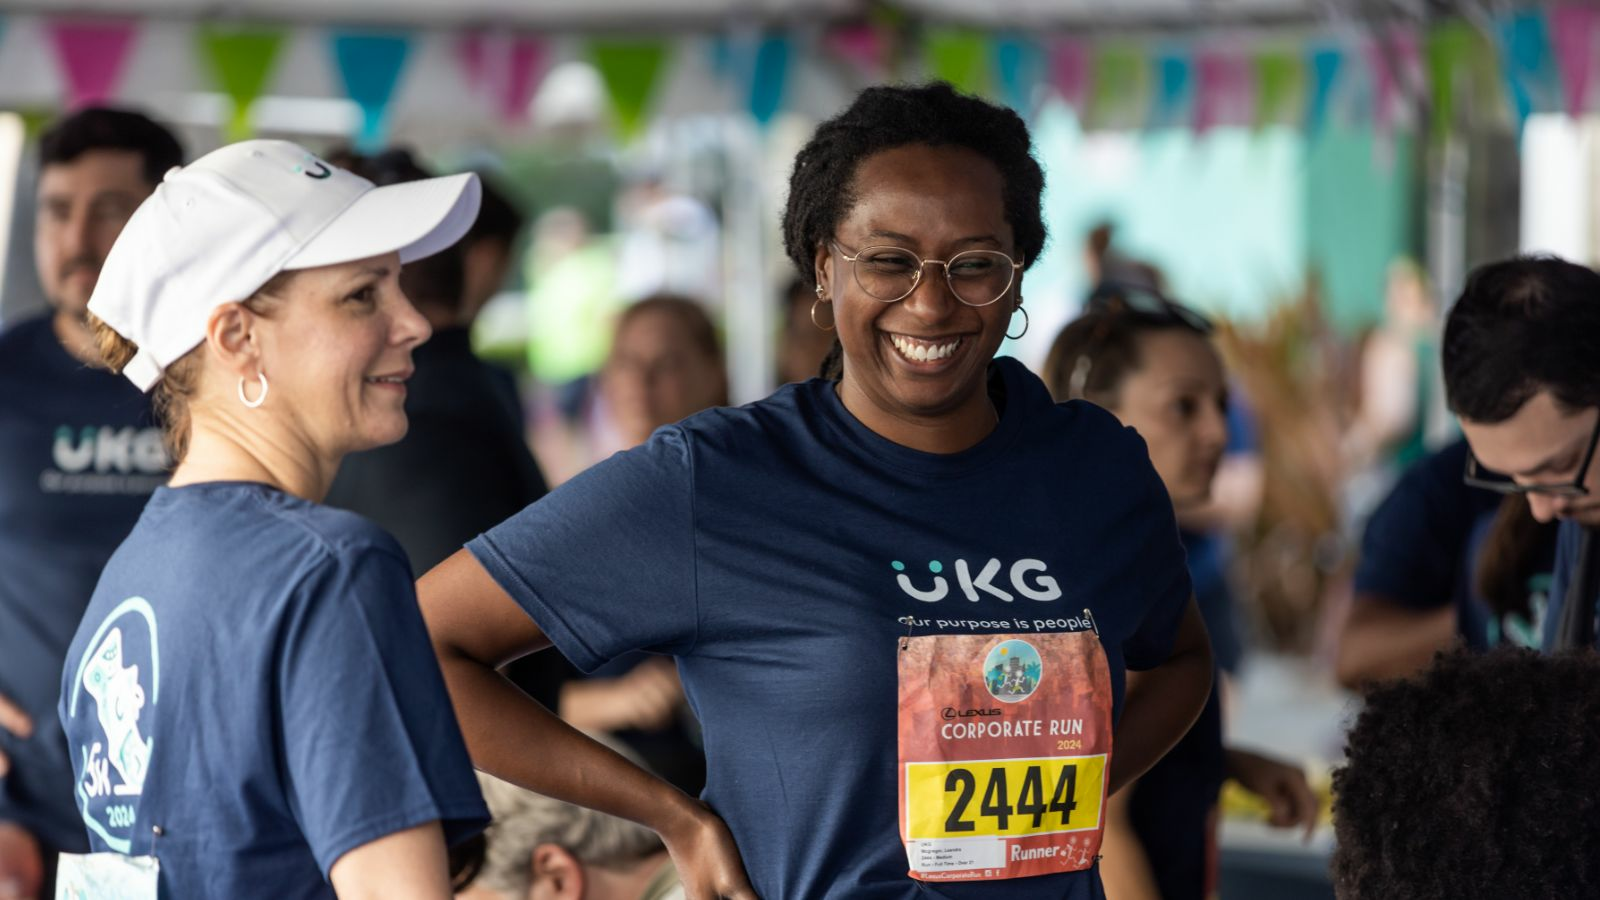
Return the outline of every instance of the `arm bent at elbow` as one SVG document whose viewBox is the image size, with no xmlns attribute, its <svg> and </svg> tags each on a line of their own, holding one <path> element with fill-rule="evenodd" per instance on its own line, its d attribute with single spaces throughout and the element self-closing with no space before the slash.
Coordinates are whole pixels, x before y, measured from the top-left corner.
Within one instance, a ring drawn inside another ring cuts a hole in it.
<svg viewBox="0 0 1600 900">
<path fill-rule="evenodd" d="M 471 757 L 479 769 L 538 793 L 634 821 L 659 832 L 674 857 L 690 900 L 755 898 L 747 882 L 735 844 L 722 821 L 704 805 L 578 731 L 520 691 L 497 671 L 500 666 L 550 645 L 549 639 L 468 551 L 461 550 L 425 575 L 417 584 L 418 599 Z"/>
<path fill-rule="evenodd" d="M 1446 605 L 1431 609 L 1412 608 L 1372 594 L 1358 594 L 1340 632 L 1335 661 L 1336 678 L 1346 688 L 1356 690 L 1369 682 L 1405 677 L 1415 674 L 1430 663 L 1435 653 L 1448 648 L 1456 638 L 1456 616 L 1452 606 Z"/>
<path fill-rule="evenodd" d="M 1122 715 L 1116 731 L 1109 789 L 1114 793 L 1147 771 L 1179 741 L 1198 717 L 1210 693 L 1214 666 L 1205 627 L 1195 602 L 1191 597 L 1177 633 L 1172 651 L 1162 664 L 1145 672 L 1129 672 Z"/>
</svg>

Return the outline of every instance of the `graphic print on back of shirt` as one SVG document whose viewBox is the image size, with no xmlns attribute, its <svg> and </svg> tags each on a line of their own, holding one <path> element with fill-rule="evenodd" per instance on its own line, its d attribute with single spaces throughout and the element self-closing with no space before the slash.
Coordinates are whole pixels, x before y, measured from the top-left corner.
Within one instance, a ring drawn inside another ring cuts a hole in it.
<svg viewBox="0 0 1600 900">
<path fill-rule="evenodd" d="M 80 756 L 82 776 L 75 788 L 84 825 L 119 853 L 130 853 L 132 833 L 145 780 L 155 748 L 146 726 L 159 696 L 159 658 L 156 619 L 148 601 L 135 596 L 118 605 L 98 627 L 75 671 L 68 708 L 69 718 L 89 717 L 100 726 L 89 731 L 96 739 L 70 749 Z"/>
</svg>

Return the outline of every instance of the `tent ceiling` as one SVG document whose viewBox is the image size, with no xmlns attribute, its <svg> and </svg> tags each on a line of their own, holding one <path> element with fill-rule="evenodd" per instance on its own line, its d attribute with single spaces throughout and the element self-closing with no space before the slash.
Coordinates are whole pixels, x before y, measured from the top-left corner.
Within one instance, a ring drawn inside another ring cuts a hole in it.
<svg viewBox="0 0 1600 900">
<path fill-rule="evenodd" d="M 64 0 L 10 0 L 6 5 L 11 11 L 168 16 L 195 19 L 231 19 L 290 22 L 357 22 L 434 26 L 493 23 L 530 27 L 636 28 L 659 26 L 708 27 L 734 21 L 780 20 L 789 23 L 822 22 L 856 16 L 871 5 L 863 0 Z M 1226 23 L 1273 24 L 1320 19 L 1336 7 L 1360 6 L 1338 0 L 1011 0 L 983 4 L 970 0 L 902 0 L 896 5 L 916 17 L 994 27 L 1052 25 L 1090 27 L 1171 27 Z M 1385 0 L 1373 0 L 1368 5 L 1384 6 Z"/>
</svg>

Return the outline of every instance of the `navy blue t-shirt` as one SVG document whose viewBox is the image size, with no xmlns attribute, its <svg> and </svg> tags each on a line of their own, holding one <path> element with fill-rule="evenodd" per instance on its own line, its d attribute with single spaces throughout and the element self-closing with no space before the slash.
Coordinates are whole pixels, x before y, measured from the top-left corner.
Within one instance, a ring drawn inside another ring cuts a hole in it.
<svg viewBox="0 0 1600 900">
<path fill-rule="evenodd" d="M 764 897 L 1091 899 L 1102 895 L 1096 871 L 980 883 L 920 883 L 909 878 L 897 820 L 897 645 L 903 636 L 1005 632 L 1018 620 L 1058 623 L 1091 609 L 1111 674 L 1116 714 L 1120 714 L 1124 670 L 1156 667 L 1168 657 L 1191 591 L 1171 507 L 1137 434 L 1087 402 L 1053 405 L 1043 384 L 1015 360 L 1001 358 L 992 367 L 991 390 L 1002 416 L 992 434 L 967 451 L 943 456 L 888 442 L 850 416 L 827 380 L 793 384 L 748 407 L 710 410 L 658 431 L 647 444 L 604 461 L 469 545 L 470 550 L 567 657 L 587 671 L 634 649 L 676 655 L 687 695 L 704 728 L 708 781 L 703 797 L 729 824 L 757 893 Z M 1030 575 L 1018 560 L 1038 560 Z"/>
<path fill-rule="evenodd" d="M 49 848 L 80 852 L 87 847 L 73 801 L 70 757 L 55 711 L 65 653 L 107 559 L 131 530 L 151 492 L 166 479 L 167 459 L 146 398 L 122 376 L 86 366 L 70 355 L 56 338 L 49 315 L 20 322 L 0 335 L 0 693 L 18 703 L 34 719 L 33 737 L 23 741 L 0 728 L 0 748 L 11 760 L 11 772 L 0 780 L 0 821 L 18 821 Z"/>
<path fill-rule="evenodd" d="M 108 563 L 61 672 L 59 713 L 72 751 L 77 801 L 93 850 L 158 857 L 163 898 L 332 898 L 325 874 L 343 853 L 397 831 L 439 819 L 452 842 L 479 831 L 488 818 L 414 596 L 410 569 L 394 540 L 363 519 L 253 483 L 211 483 L 157 491 L 130 536 Z"/>
<path fill-rule="evenodd" d="M 1458 440 L 1410 466 L 1371 517 L 1364 532 L 1355 580 L 1356 595 L 1376 596 L 1410 609 L 1423 610 L 1454 606 L 1458 630 L 1468 647 L 1482 650 L 1506 641 L 1523 644 L 1538 630 L 1514 615 L 1503 620 L 1495 615 L 1476 588 L 1475 567 L 1478 553 L 1499 508 L 1502 495 L 1464 484 L 1463 474 L 1469 449 L 1465 440 Z M 1532 603 L 1536 616 L 1540 603 Z M 1547 563 L 1536 567 L 1548 572 Z"/>
</svg>

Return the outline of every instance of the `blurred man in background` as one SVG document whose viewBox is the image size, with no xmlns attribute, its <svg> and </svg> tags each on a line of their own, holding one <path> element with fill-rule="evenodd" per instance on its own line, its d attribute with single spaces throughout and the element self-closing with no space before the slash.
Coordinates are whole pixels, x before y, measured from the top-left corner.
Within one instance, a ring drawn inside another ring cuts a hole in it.
<svg viewBox="0 0 1600 900">
<path fill-rule="evenodd" d="M 363 514 L 394 535 L 406 551 L 415 573 L 424 572 L 461 548 L 469 540 L 546 494 L 546 482 L 525 441 L 520 403 L 506 374 L 473 355 L 469 327 L 492 273 L 481 259 L 471 269 L 481 281 L 474 287 L 468 281 L 469 262 L 482 246 L 469 235 L 461 244 L 404 266 L 400 278 L 402 290 L 433 327 L 432 338 L 413 352 L 415 372 L 407 384 L 406 411 L 410 423 L 406 436 L 397 443 L 346 457 L 325 502 Z M 329 160 L 382 185 L 431 177 L 407 151 L 393 150 L 370 158 L 334 153 Z"/>
<path fill-rule="evenodd" d="M 1435 654 L 1457 642 L 1479 651 L 1506 643 L 1527 647 L 1539 647 L 1554 553 L 1555 525 L 1534 522 L 1520 498 L 1507 505 L 1500 494 L 1464 483 L 1463 477 L 1470 451 L 1465 441 L 1458 440 L 1411 465 L 1367 521 L 1363 534 L 1352 608 L 1341 628 L 1335 670 L 1342 685 L 1356 690 L 1368 682 L 1412 675 L 1432 661 Z"/>
<path fill-rule="evenodd" d="M 1556 555 L 1541 645 L 1547 650 L 1594 646 L 1596 601 L 1600 594 L 1600 543 L 1593 539 L 1600 522 L 1600 478 L 1593 463 L 1600 432 L 1600 286 L 1600 273 L 1553 257 L 1520 257 L 1479 267 L 1469 277 L 1446 322 L 1442 365 L 1450 408 L 1458 417 L 1471 450 L 1462 476 L 1471 484 L 1501 493 L 1524 495 L 1536 521 L 1559 521 Z"/>
<path fill-rule="evenodd" d="M 0 336 L 0 899 L 46 896 L 57 851 L 85 852 L 85 827 L 75 807 L 72 766 L 55 710 L 64 655 L 107 558 L 129 532 L 154 488 L 165 481 L 168 459 L 146 398 L 126 379 L 101 369 L 84 316 L 104 259 L 130 216 L 172 167 L 182 164 L 182 150 L 171 132 L 139 113 L 91 107 L 61 120 L 40 138 L 34 260 L 49 312 L 11 324 Z"/>
<path fill-rule="evenodd" d="M 525 217 L 488 175 L 479 172 L 484 194 L 477 220 L 459 244 L 462 259 L 464 283 L 458 319 L 461 325 L 470 325 L 488 302 L 502 289 L 513 266 L 517 261 L 515 254 L 517 238 L 525 223 Z"/>
</svg>

